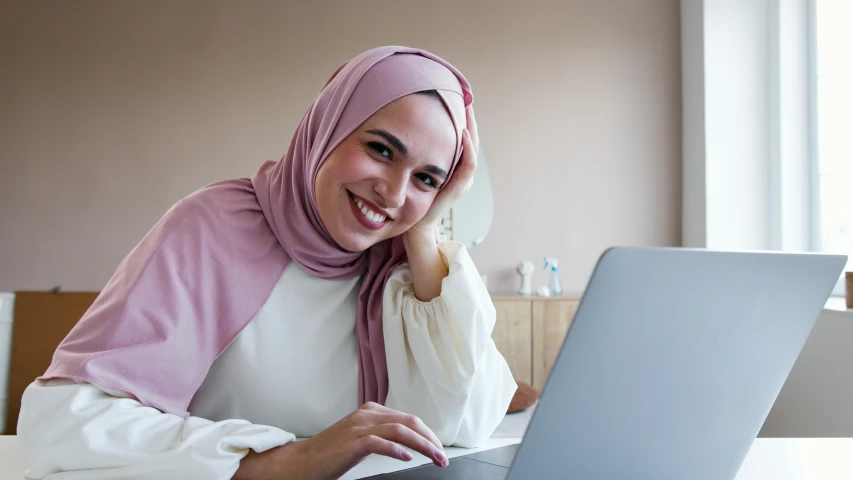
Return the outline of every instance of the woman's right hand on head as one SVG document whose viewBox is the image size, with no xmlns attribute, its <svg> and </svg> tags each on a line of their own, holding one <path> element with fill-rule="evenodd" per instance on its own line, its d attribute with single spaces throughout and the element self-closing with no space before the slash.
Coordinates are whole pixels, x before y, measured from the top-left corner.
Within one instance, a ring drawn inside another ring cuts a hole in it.
<svg viewBox="0 0 853 480">
<path fill-rule="evenodd" d="M 438 438 L 419 418 L 383 406 L 370 401 L 335 424 L 311 438 L 300 442 L 292 442 L 259 454 L 253 452 L 243 459 L 233 479 L 313 479 L 322 480 L 339 478 L 370 454 L 378 454 L 409 462 L 413 457 L 403 446 L 422 454 L 439 466 L 447 466 L 448 462 Z"/>
</svg>

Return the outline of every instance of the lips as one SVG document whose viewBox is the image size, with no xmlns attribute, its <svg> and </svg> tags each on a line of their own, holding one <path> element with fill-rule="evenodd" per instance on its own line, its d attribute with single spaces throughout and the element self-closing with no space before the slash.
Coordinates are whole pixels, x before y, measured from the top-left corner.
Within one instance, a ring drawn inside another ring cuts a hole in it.
<svg viewBox="0 0 853 480">
<path fill-rule="evenodd" d="M 372 230 L 380 230 L 389 220 L 388 216 L 373 209 L 372 206 L 362 199 L 349 192 L 350 202 L 354 214 L 357 220 L 365 227 Z"/>
</svg>

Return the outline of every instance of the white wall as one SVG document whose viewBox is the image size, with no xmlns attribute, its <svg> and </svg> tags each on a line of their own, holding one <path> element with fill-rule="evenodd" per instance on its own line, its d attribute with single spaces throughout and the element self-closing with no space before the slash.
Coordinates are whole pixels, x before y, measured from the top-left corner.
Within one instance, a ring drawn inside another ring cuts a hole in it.
<svg viewBox="0 0 853 480">
<path fill-rule="evenodd" d="M 853 312 L 841 312 L 825 310 L 819 319 L 779 395 L 759 435 L 763 437 L 853 437 L 853 341 Z"/>
<path fill-rule="evenodd" d="M 721 249 L 767 249 L 808 250 L 812 247 L 809 233 L 812 213 L 809 116 L 808 39 L 809 17 L 808 0 L 683 0 L 681 12 L 682 27 L 683 155 L 683 245 Z"/>
<path fill-rule="evenodd" d="M 768 81 L 768 0 L 717 0 L 705 2 L 704 23 L 705 92 L 705 140 L 707 247 L 722 249 L 762 249 L 769 247 L 768 162 L 769 108 L 767 90 Z"/>
<path fill-rule="evenodd" d="M 401 2 L 392 0 L 260 2 L 189 0 L 178 2 L 42 2 L 4 0 L 0 9 L 0 106 L 0 291 L 31 289 L 100 290 L 121 260 L 174 202 L 207 183 L 252 174 L 264 160 L 280 158 L 299 119 L 322 84 L 341 62 L 365 49 L 386 43 L 426 48 L 454 63 L 473 84 L 478 124 L 488 160 L 494 195 L 494 223 L 484 242 L 471 251 L 475 262 L 496 292 L 518 289 L 517 263 L 525 258 L 538 263 L 546 254 L 560 259 L 564 290 L 581 291 L 601 252 L 611 245 L 679 245 L 681 230 L 681 110 L 678 0 L 518 0 Z M 540 268 L 533 277 L 537 286 L 547 282 L 547 272 Z"/>
</svg>

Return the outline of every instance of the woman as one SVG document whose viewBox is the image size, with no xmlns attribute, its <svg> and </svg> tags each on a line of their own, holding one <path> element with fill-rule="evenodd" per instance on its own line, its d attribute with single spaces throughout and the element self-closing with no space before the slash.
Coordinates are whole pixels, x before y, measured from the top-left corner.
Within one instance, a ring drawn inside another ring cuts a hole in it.
<svg viewBox="0 0 853 480">
<path fill-rule="evenodd" d="M 446 466 L 442 445 L 478 446 L 502 420 L 517 386 L 490 337 L 496 314 L 474 266 L 460 243 L 436 241 L 437 226 L 446 211 L 469 189 L 476 166 L 477 133 L 469 84 L 453 66 L 426 51 L 385 46 L 365 52 L 338 68 L 299 123 L 286 155 L 278 162 L 267 162 L 250 178 L 212 184 L 177 203 L 121 264 L 97 300 L 57 350 L 50 368 L 25 391 L 18 429 L 32 478 L 80 479 L 127 478 L 337 478 L 371 452 L 410 461 L 409 447 Z"/>
</svg>

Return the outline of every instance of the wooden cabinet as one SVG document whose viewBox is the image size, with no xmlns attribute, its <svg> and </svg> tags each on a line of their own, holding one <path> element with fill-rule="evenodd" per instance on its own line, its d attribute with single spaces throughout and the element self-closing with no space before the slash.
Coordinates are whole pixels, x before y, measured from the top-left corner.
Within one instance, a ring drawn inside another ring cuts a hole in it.
<svg viewBox="0 0 853 480">
<path fill-rule="evenodd" d="M 516 380 L 529 383 L 541 392 L 579 303 L 579 297 L 573 296 L 549 297 L 500 296 L 492 296 L 498 318 L 492 336 L 498 349 L 505 358 Z"/>
<path fill-rule="evenodd" d="M 506 360 L 515 379 L 531 384 L 533 383 L 532 328 L 532 311 L 530 302 L 518 301 L 494 301 L 497 318 L 492 337 L 498 349 Z"/>
<path fill-rule="evenodd" d="M 579 300 L 568 300 L 564 301 L 532 301 L 532 343 L 533 355 L 532 384 L 539 392 L 543 387 L 561 347 L 578 305 Z"/>
</svg>

